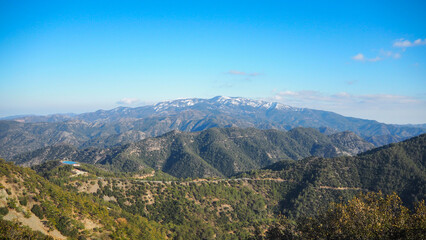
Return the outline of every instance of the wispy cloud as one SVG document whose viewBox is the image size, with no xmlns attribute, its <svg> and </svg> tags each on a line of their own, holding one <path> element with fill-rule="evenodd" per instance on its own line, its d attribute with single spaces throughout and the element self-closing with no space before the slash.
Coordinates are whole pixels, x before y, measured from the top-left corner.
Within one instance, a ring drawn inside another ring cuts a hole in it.
<svg viewBox="0 0 426 240">
<path fill-rule="evenodd" d="M 231 70 L 227 72 L 227 74 L 234 75 L 249 76 L 253 77 L 261 75 L 262 74 L 257 72 L 249 73 L 248 73 L 240 71 L 235 70 Z"/>
<path fill-rule="evenodd" d="M 379 93 L 377 94 L 366 94 L 360 95 L 343 92 L 329 94 L 317 91 L 309 90 L 304 90 L 300 91 L 287 91 L 275 92 L 273 96 L 273 100 L 287 104 L 291 106 L 325 110 L 336 112 L 347 116 L 358 117 L 392 123 L 407 123 L 414 120 L 420 122 L 426 120 L 426 112 L 419 109 L 426 109 L 426 100 L 416 97 L 400 95 Z"/>
<path fill-rule="evenodd" d="M 352 57 L 352 59 L 356 61 L 360 61 L 365 62 L 363 61 L 376 62 L 384 59 L 380 58 L 382 57 L 377 56 L 374 58 L 366 58 L 363 53 L 358 53 L 358 54 Z"/>
<path fill-rule="evenodd" d="M 353 61 L 368 62 L 375 62 L 391 58 L 396 59 L 398 59 L 402 57 L 402 52 L 404 52 L 406 48 L 411 47 L 417 46 L 426 45 L 426 39 L 419 39 L 412 41 L 402 38 L 395 41 L 394 40 L 393 47 L 399 48 L 403 48 L 397 52 L 390 51 L 381 49 L 376 57 L 372 58 L 367 58 L 363 53 L 359 53 L 352 57 Z"/>
<path fill-rule="evenodd" d="M 367 59 L 367 61 L 374 62 L 375 62 L 383 60 L 384 59 L 378 56 L 374 57 L 376 58 Z"/>
<path fill-rule="evenodd" d="M 402 48 L 411 47 L 423 45 L 426 45 L 426 39 L 420 39 L 415 40 L 412 42 L 409 40 L 407 40 L 402 38 L 397 40 L 396 40 L 393 45 L 395 47 L 400 47 Z"/>
<path fill-rule="evenodd" d="M 118 103 L 116 104 L 123 105 L 133 105 L 140 102 L 140 100 L 136 98 L 123 98 L 115 103 Z"/>
<path fill-rule="evenodd" d="M 359 53 L 351 58 L 356 61 L 367 62 L 375 62 L 384 60 L 388 58 L 398 59 L 401 57 L 401 53 L 397 52 L 389 51 L 381 49 L 376 57 L 372 58 L 366 58 L 364 54 L 363 53 Z"/>
<path fill-rule="evenodd" d="M 391 58 L 398 59 L 402 56 L 401 55 L 400 53 L 396 53 L 391 51 L 388 51 L 381 49 L 379 52 L 380 55 L 385 58 Z"/>
<path fill-rule="evenodd" d="M 420 100 L 409 96 L 398 95 L 388 94 L 378 94 L 356 95 L 350 94 L 346 92 L 341 92 L 333 94 L 325 94 L 318 91 L 306 90 L 301 91 L 283 91 L 275 94 L 274 98 L 278 100 L 304 101 L 319 101 L 325 103 L 336 104 L 352 102 L 353 103 L 385 103 L 396 104 L 417 103 L 421 102 Z"/>
<path fill-rule="evenodd" d="M 351 58 L 354 60 L 359 61 L 365 61 L 365 58 L 363 54 L 362 53 L 359 53 Z"/>
</svg>

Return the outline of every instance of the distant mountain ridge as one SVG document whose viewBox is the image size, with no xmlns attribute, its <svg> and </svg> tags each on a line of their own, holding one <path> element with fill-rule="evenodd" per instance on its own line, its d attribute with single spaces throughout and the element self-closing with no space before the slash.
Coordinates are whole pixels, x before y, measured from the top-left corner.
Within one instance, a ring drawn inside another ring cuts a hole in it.
<svg viewBox="0 0 426 240">
<path fill-rule="evenodd" d="M 78 148 L 97 147 L 109 147 L 119 144 L 134 142 L 145 138 L 158 136 L 173 130 L 189 132 L 200 131 L 215 127 L 231 127 L 288 130 L 298 127 L 310 127 L 324 130 L 324 133 L 332 133 L 346 131 L 351 131 L 378 146 L 403 140 L 424 133 L 425 129 L 420 127 L 395 125 L 380 123 L 376 121 L 345 117 L 335 113 L 304 108 L 296 108 L 279 103 L 254 100 L 242 98 L 218 96 L 210 99 L 181 99 L 163 102 L 153 105 L 134 108 L 119 107 L 111 110 L 100 110 L 90 113 L 41 116 L 29 116 L 0 121 L 0 156 L 9 159 L 14 155 L 44 147 L 59 144 L 70 144 Z"/>
<path fill-rule="evenodd" d="M 31 123 L 36 122 L 57 122 L 75 120 L 81 120 L 87 122 L 113 122 L 124 118 L 135 119 L 146 118 L 155 115 L 168 115 L 173 112 L 174 113 L 187 110 L 189 109 L 203 111 L 207 108 L 211 110 L 215 108 L 225 111 L 236 107 L 242 110 L 262 109 L 265 110 L 284 110 L 299 111 L 304 108 L 297 108 L 275 102 L 270 102 L 259 100 L 255 100 L 237 97 L 218 96 L 210 99 L 201 99 L 197 98 L 181 99 L 160 102 L 156 104 L 132 108 L 128 107 L 119 107 L 109 110 L 100 110 L 93 112 L 78 114 L 55 114 L 43 116 L 31 115 L 27 115 L 13 116 L 4 118 L 0 118 L 0 120 L 15 120 L 15 121 Z"/>
<path fill-rule="evenodd" d="M 89 148 L 81 150 L 67 145 L 46 147 L 29 153 L 17 155 L 13 160 L 18 164 L 29 166 L 42 163 L 49 160 L 65 159 L 101 165 L 122 171 L 135 171 L 148 167 L 168 173 L 176 177 L 217 177 L 230 176 L 238 172 L 247 171 L 261 168 L 283 159 L 299 160 L 310 156 L 331 157 L 357 154 L 375 147 L 351 132 L 339 133 L 327 136 L 312 128 L 296 128 L 286 132 L 275 130 L 269 130 L 230 128 L 212 128 L 199 132 L 190 133 L 173 131 L 155 138 L 148 138 L 138 142 L 104 149 Z"/>
</svg>

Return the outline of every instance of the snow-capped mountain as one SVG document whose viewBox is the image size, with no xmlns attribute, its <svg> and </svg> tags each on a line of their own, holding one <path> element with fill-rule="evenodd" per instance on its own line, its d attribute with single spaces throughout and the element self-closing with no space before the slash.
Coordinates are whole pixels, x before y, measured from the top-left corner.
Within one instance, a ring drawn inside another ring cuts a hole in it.
<svg viewBox="0 0 426 240">
<path fill-rule="evenodd" d="M 412 126 L 390 125 L 371 120 L 367 120 L 347 117 L 331 112 L 302 108 L 296 108 L 279 103 L 235 97 L 218 96 L 210 99 L 202 99 L 196 98 L 167 101 L 153 105 L 134 108 L 120 107 L 110 110 L 99 110 L 95 112 L 73 115 L 69 114 L 65 116 L 60 115 L 19 117 L 7 120 L 0 120 L 0 157 L 8 157 L 17 153 L 36 149 L 50 145 L 71 143 L 76 146 L 88 147 L 92 146 L 101 147 L 136 141 L 148 137 L 158 136 L 167 132 L 175 130 L 190 132 L 203 130 L 215 127 L 231 127 L 288 130 L 298 127 L 309 127 L 319 129 L 325 133 L 331 133 L 345 131 L 351 131 L 373 143 L 377 146 L 402 140 L 425 132 L 425 129 Z"/>
<path fill-rule="evenodd" d="M 254 100 L 245 98 L 237 97 L 218 96 L 210 99 L 188 98 L 190 99 L 180 99 L 169 101 L 161 102 L 155 105 L 154 108 L 156 112 L 178 108 L 185 108 L 197 106 L 199 105 L 204 106 L 217 107 L 221 108 L 228 107 L 238 107 L 243 108 L 241 107 L 261 108 L 269 110 L 272 109 L 283 109 L 296 111 L 301 108 L 295 108 L 290 106 L 275 102 L 270 102 L 259 100 Z"/>
</svg>

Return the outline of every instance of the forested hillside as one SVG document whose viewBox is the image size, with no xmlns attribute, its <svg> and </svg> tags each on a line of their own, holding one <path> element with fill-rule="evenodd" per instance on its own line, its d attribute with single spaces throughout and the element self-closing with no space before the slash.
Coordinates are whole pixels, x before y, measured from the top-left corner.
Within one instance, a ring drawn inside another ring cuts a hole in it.
<svg viewBox="0 0 426 240">
<path fill-rule="evenodd" d="M 366 191 L 381 191 L 386 194 L 397 193 L 403 200 L 408 205 L 426 198 L 426 134 L 419 136 L 406 141 L 371 150 L 354 157 L 339 157 L 330 159 L 313 157 L 307 158 L 300 161 L 287 161 L 279 162 L 268 167 L 264 170 L 253 171 L 249 176 L 260 176 L 264 178 L 273 178 L 292 179 L 296 185 L 293 193 L 298 197 L 292 200 L 288 198 L 283 203 L 284 209 L 291 215 L 297 215 L 304 212 L 308 212 L 312 209 L 317 209 L 341 197 L 345 199 L 352 197 L 355 192 Z"/>
<path fill-rule="evenodd" d="M 156 223 L 150 222 L 145 218 L 127 212 L 116 206 L 109 204 L 91 194 L 68 191 L 36 174 L 33 170 L 16 166 L 1 159 L 0 164 L 0 214 L 2 219 L 12 221 L 16 220 L 43 234 L 48 235 L 56 239 L 64 239 L 68 237 L 74 239 L 96 238 L 103 239 L 116 239 L 120 237 L 128 239 L 158 239 L 165 238 L 165 231 Z M 6 222 L 0 222 L 0 227 L 14 229 L 16 236 L 36 236 L 40 233 L 32 233 L 16 224 L 12 225 Z"/>
<path fill-rule="evenodd" d="M 65 145 L 43 148 L 32 152 L 16 156 L 13 161 L 27 166 L 39 164 L 48 160 L 64 159 L 101 165 L 105 168 L 118 171 L 134 172 L 149 168 L 163 171 L 173 176 L 181 178 L 192 177 L 216 177 L 231 176 L 237 173 L 261 168 L 284 159 L 299 160 L 310 156 L 331 157 L 356 154 L 371 149 L 373 145 L 363 140 L 355 134 L 348 132 L 324 135 L 317 130 L 310 128 L 296 128 L 286 132 L 275 130 L 268 130 L 229 128 L 212 128 L 199 132 L 191 133 L 174 131 L 155 138 L 149 138 L 136 143 L 121 145 L 115 147 L 102 149 L 89 148 L 81 150 Z"/>
</svg>

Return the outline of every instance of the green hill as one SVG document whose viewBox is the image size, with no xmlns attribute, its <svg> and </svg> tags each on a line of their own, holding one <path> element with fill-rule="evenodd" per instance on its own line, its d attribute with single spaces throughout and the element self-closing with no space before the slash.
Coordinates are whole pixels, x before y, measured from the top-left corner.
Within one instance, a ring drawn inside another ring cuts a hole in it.
<svg viewBox="0 0 426 240">
<path fill-rule="evenodd" d="M 30 169 L 16 166 L 0 159 L 0 215 L 4 220 L 15 221 L 56 239 L 64 239 L 68 237 L 72 239 L 115 239 L 119 237 L 130 239 L 158 239 L 165 238 L 164 231 L 155 223 L 150 222 L 146 219 L 126 212 L 116 206 L 109 204 L 91 194 L 67 191 L 43 178 Z M 9 228 L 16 232 L 16 236 L 36 236 L 40 233 L 33 233 L 17 224 L 10 224 L 0 221 L 2 230 Z"/>
<path fill-rule="evenodd" d="M 297 161 L 286 161 L 276 163 L 262 170 L 251 173 L 257 176 L 272 178 L 283 178 L 295 183 L 288 195 L 283 196 L 281 207 L 284 212 L 298 216 L 304 213 L 308 213 L 340 198 L 347 200 L 353 197 L 355 193 L 367 191 L 381 191 L 386 194 L 397 193 L 406 204 L 410 205 L 414 202 L 426 199 L 426 171 L 425 167 L 426 159 L 426 133 L 408 140 L 368 151 L 357 156 L 349 156 L 333 158 L 324 158 L 312 157 Z"/>
</svg>

